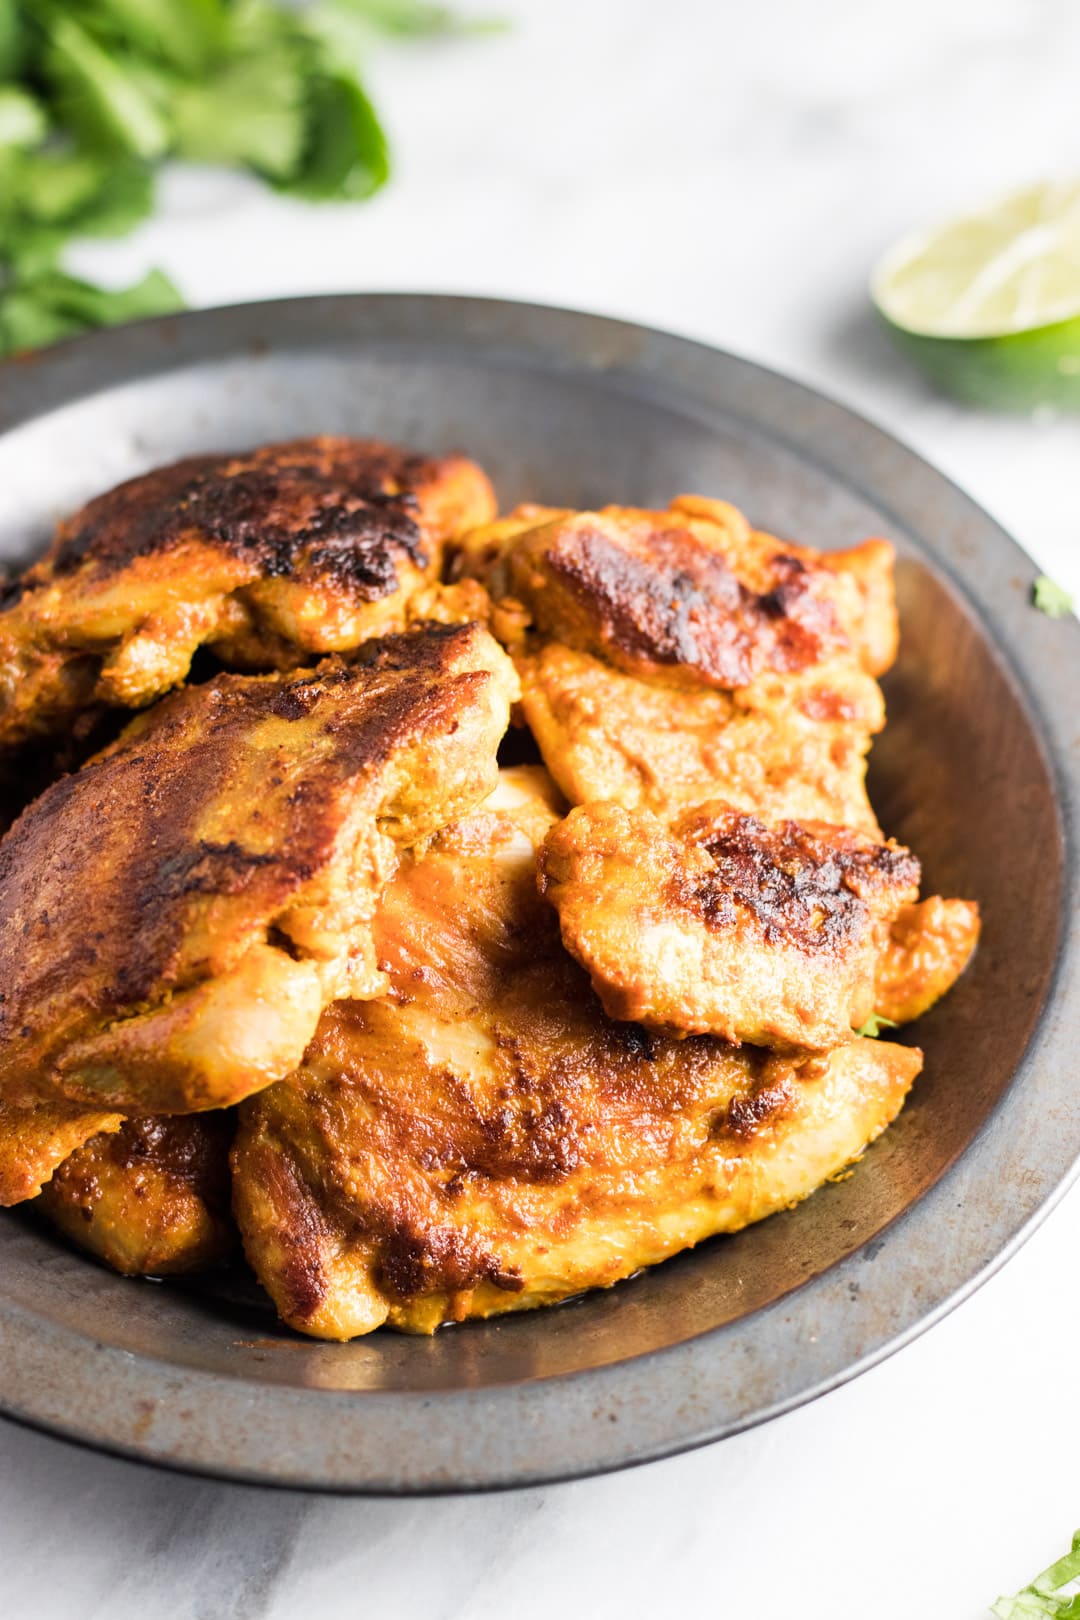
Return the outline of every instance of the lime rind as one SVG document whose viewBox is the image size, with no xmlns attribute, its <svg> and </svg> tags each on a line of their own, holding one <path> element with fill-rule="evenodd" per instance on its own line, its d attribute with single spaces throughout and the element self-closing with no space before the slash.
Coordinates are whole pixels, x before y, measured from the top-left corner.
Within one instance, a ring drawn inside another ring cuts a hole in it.
<svg viewBox="0 0 1080 1620">
<path fill-rule="evenodd" d="M 1043 407 L 1080 411 L 1080 179 L 1028 187 L 978 213 L 906 237 L 882 258 L 871 279 L 871 297 L 896 343 L 938 388 L 968 403 L 987 408 L 1026 411 Z"/>
<path fill-rule="evenodd" d="M 1070 412 L 1080 411 L 1080 316 L 1030 333 L 987 339 L 941 339 L 907 331 L 887 322 L 892 338 L 932 383 L 955 398 L 979 408 L 1023 412 L 1046 408 Z"/>
</svg>

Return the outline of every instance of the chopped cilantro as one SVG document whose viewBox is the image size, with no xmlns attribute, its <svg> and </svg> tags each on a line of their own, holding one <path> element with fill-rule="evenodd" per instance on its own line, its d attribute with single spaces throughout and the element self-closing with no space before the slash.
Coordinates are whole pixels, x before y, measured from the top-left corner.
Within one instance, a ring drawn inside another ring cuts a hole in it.
<svg viewBox="0 0 1080 1620">
<path fill-rule="evenodd" d="M 1000 1597 L 992 1607 L 992 1613 L 1000 1620 L 1035 1620 L 1039 1617 L 1049 1620 L 1080 1620 L 1080 1593 L 1068 1593 L 1064 1590 L 1080 1580 L 1080 1530 L 1074 1534 L 1070 1551 L 1041 1573 L 1028 1585 L 1011 1597 Z"/>
<path fill-rule="evenodd" d="M 883 1028 L 897 1028 L 897 1022 L 877 1014 L 873 1012 L 865 1023 L 855 1032 L 859 1037 L 877 1038 Z"/>
<path fill-rule="evenodd" d="M 176 309 L 181 295 L 159 271 L 122 291 L 94 287 L 62 272 L 63 249 L 78 236 L 124 234 L 153 210 L 155 169 L 171 154 L 199 162 L 247 167 L 283 191 L 316 200 L 359 200 L 374 194 L 390 177 L 388 142 L 359 76 L 359 61 L 373 33 L 439 36 L 480 31 L 494 25 L 460 19 L 449 7 L 418 0 L 317 0 L 300 10 L 288 0 L 0 0 L 0 357 L 96 326 Z"/>
<path fill-rule="evenodd" d="M 1071 595 L 1046 575 L 1041 575 L 1034 581 L 1033 592 L 1033 604 L 1041 612 L 1053 619 L 1064 617 L 1074 611 L 1074 604 Z"/>
</svg>

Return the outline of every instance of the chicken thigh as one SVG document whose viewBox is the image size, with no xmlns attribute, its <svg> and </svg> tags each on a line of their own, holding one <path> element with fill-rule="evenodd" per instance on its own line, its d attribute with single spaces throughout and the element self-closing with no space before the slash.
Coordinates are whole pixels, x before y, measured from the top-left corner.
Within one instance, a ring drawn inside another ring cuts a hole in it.
<svg viewBox="0 0 1080 1620">
<path fill-rule="evenodd" d="M 234 1121 L 230 1111 L 196 1115 L 131 1119 L 113 1134 L 95 1136 L 66 1160 L 43 1189 L 34 1207 L 72 1242 L 124 1275 L 172 1275 L 207 1269 L 227 1261 L 237 1239 L 230 1211 L 229 1149 Z"/>
<path fill-rule="evenodd" d="M 428 459 L 378 441 L 321 437 L 262 447 L 245 455 L 199 455 L 139 476 L 98 497 L 62 524 L 47 555 L 8 587 L 0 605 L 0 760 L 11 759 L 26 742 L 65 734 L 79 717 L 103 707 L 141 708 L 184 680 L 197 648 L 206 644 L 228 667 L 255 670 L 290 669 L 331 652 L 348 651 L 372 636 L 404 630 L 411 597 L 437 576 L 444 543 L 460 530 L 491 518 L 495 499 L 484 472 L 462 456 Z"/>
<path fill-rule="evenodd" d="M 540 858 L 540 887 L 559 912 L 563 944 L 587 971 L 608 1015 L 670 1034 L 716 1034 L 728 1040 L 784 1049 L 827 1050 L 849 1040 L 874 1012 L 877 968 L 899 911 L 918 897 L 919 864 L 907 849 L 835 827 L 786 821 L 769 825 L 715 801 L 686 813 L 671 828 L 650 812 L 602 803 L 577 808 L 547 836 Z"/>
<path fill-rule="evenodd" d="M 421 841 L 483 800 L 497 779 L 496 752 L 517 687 L 511 662 L 485 630 L 473 624 L 372 641 L 350 666 L 332 660 L 306 675 L 224 676 L 172 695 L 131 723 L 118 742 L 34 801 L 0 843 L 0 1095 L 13 1107 L 63 1097 L 90 1107 L 136 1114 L 180 1113 L 225 1106 L 287 1073 L 298 1063 L 324 1005 L 338 995 L 377 996 L 386 986 L 372 940 L 372 915 L 401 850 Z"/>
<path fill-rule="evenodd" d="M 675 1041 L 607 1020 L 582 971 L 561 948 L 555 914 L 536 892 L 536 850 L 558 814 L 558 796 L 536 771 L 505 771 L 496 796 L 404 864 L 383 898 L 375 927 L 391 993 L 379 1002 L 341 1001 L 327 1010 L 297 1073 L 242 1104 L 234 1155 L 234 1204 L 248 1258 L 285 1321 L 303 1332 L 339 1341 L 387 1324 L 425 1334 L 444 1322 L 545 1305 L 592 1287 L 605 1286 L 719 1232 L 732 1231 L 806 1196 L 855 1157 L 895 1117 L 922 1063 L 918 1050 L 858 1039 L 831 1053 L 784 1056 L 707 1037 Z"/>
<path fill-rule="evenodd" d="M 686 496 L 661 513 L 615 506 L 581 514 L 530 507 L 464 537 L 452 547 L 454 572 L 483 580 L 495 599 L 492 627 L 514 653 L 523 685 L 522 713 L 550 770 L 571 804 L 608 798 L 666 813 L 715 797 L 766 819 L 819 820 L 879 832 L 865 792 L 865 755 L 885 720 L 877 676 L 893 662 L 897 638 L 890 544 L 875 539 L 847 552 L 819 553 L 753 530 L 727 503 Z"/>
<path fill-rule="evenodd" d="M 6 1100 L 0 1090 L 0 1207 L 9 1207 L 36 1197 L 61 1164 L 85 1143 L 103 1133 L 117 1131 L 123 1124 L 123 1116 L 60 1099 L 16 1105 Z"/>
</svg>

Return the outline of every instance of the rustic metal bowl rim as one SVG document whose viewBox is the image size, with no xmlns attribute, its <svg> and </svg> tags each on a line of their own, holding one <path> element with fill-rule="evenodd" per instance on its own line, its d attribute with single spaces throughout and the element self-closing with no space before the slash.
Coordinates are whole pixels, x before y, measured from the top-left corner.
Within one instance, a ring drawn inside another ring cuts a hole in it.
<svg viewBox="0 0 1080 1620">
<path fill-rule="evenodd" d="M 736 375 L 753 401 L 754 422 L 828 469 L 903 520 L 925 504 L 965 522 L 974 550 L 963 573 L 930 543 L 933 564 L 970 604 L 1019 685 L 1051 769 L 1065 838 L 1064 915 L 1052 990 L 1033 1039 L 1004 1098 L 966 1152 L 935 1186 L 880 1235 L 870 1282 L 862 1256 L 853 1255 L 766 1309 L 694 1339 L 625 1362 L 540 1380 L 436 1393 L 356 1393 L 292 1387 L 206 1373 L 104 1344 L 40 1318 L 0 1290 L 0 1410 L 18 1420 L 105 1451 L 215 1477 L 285 1487 L 394 1494 L 506 1488 L 603 1472 L 700 1446 L 816 1398 L 901 1348 L 963 1300 L 1018 1249 L 1073 1181 L 1080 1163 L 1080 1107 L 1067 1107 L 1071 1063 L 1080 1035 L 1080 971 L 1073 924 L 1080 775 L 1069 696 L 1080 690 L 1080 625 L 1040 622 L 1029 605 L 1033 563 L 990 516 L 912 451 L 843 405 L 779 374 L 689 339 L 628 322 L 529 303 L 417 294 L 362 294 L 285 300 L 193 312 L 81 338 L 3 368 L 0 434 L 96 390 L 224 354 L 265 353 L 281 334 L 283 348 L 331 343 L 338 334 L 524 355 L 539 366 L 616 376 L 627 386 L 682 393 L 710 412 L 710 377 Z M 802 1352 L 799 1387 L 762 1395 L 733 1418 L 725 1392 L 732 1367 L 753 1363 L 755 1336 L 773 1332 L 777 1315 Z M 856 1348 L 847 1332 L 819 1331 L 821 1306 L 849 1277 L 880 1291 L 874 1329 Z M 932 1270 L 925 1260 L 944 1214 L 960 1204 L 971 1218 Z M 276 1438 L 306 1430 L 316 1438 L 299 1461 Z M 1023 1176 L 1003 1191 L 999 1178 L 1021 1140 Z M 467 1467 L 454 1460 L 466 1435 L 486 1440 Z M 1047 1084 L 1062 1098 L 1068 1128 L 1044 1109 Z M 165 1399 L 177 1421 L 149 1427 L 144 1415 Z M 506 1436 L 529 1433 L 530 1461 L 522 1466 Z M 185 1428 L 182 1409 L 198 1408 L 199 1424 Z M 97 1411 L 86 1391 L 108 1393 Z"/>
</svg>

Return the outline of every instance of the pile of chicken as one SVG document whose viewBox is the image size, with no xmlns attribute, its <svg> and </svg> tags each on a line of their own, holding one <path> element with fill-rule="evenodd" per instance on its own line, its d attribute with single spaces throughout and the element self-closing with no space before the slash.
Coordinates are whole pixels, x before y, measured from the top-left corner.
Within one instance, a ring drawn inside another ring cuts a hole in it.
<svg viewBox="0 0 1080 1620">
<path fill-rule="evenodd" d="M 187 460 L 124 483 L 62 524 L 51 548 L 0 600 L 0 764 L 10 823 L 0 849 L 0 1204 L 31 1200 L 65 1235 L 124 1273 L 161 1275 L 220 1265 L 241 1247 L 286 1324 L 318 1337 L 343 1340 L 385 1324 L 410 1331 L 550 1303 L 626 1275 L 800 1200 L 856 1157 L 894 1119 L 922 1063 L 920 1051 L 870 1035 L 919 1016 L 963 971 L 979 932 L 975 904 L 920 895 L 918 860 L 881 833 L 864 790 L 866 751 L 885 719 L 877 680 L 897 651 L 890 545 L 821 554 L 756 532 L 725 502 L 681 496 L 666 511 L 521 508 L 500 520 L 487 476 L 463 456 L 431 460 L 377 442 L 322 438 Z"/>
</svg>

